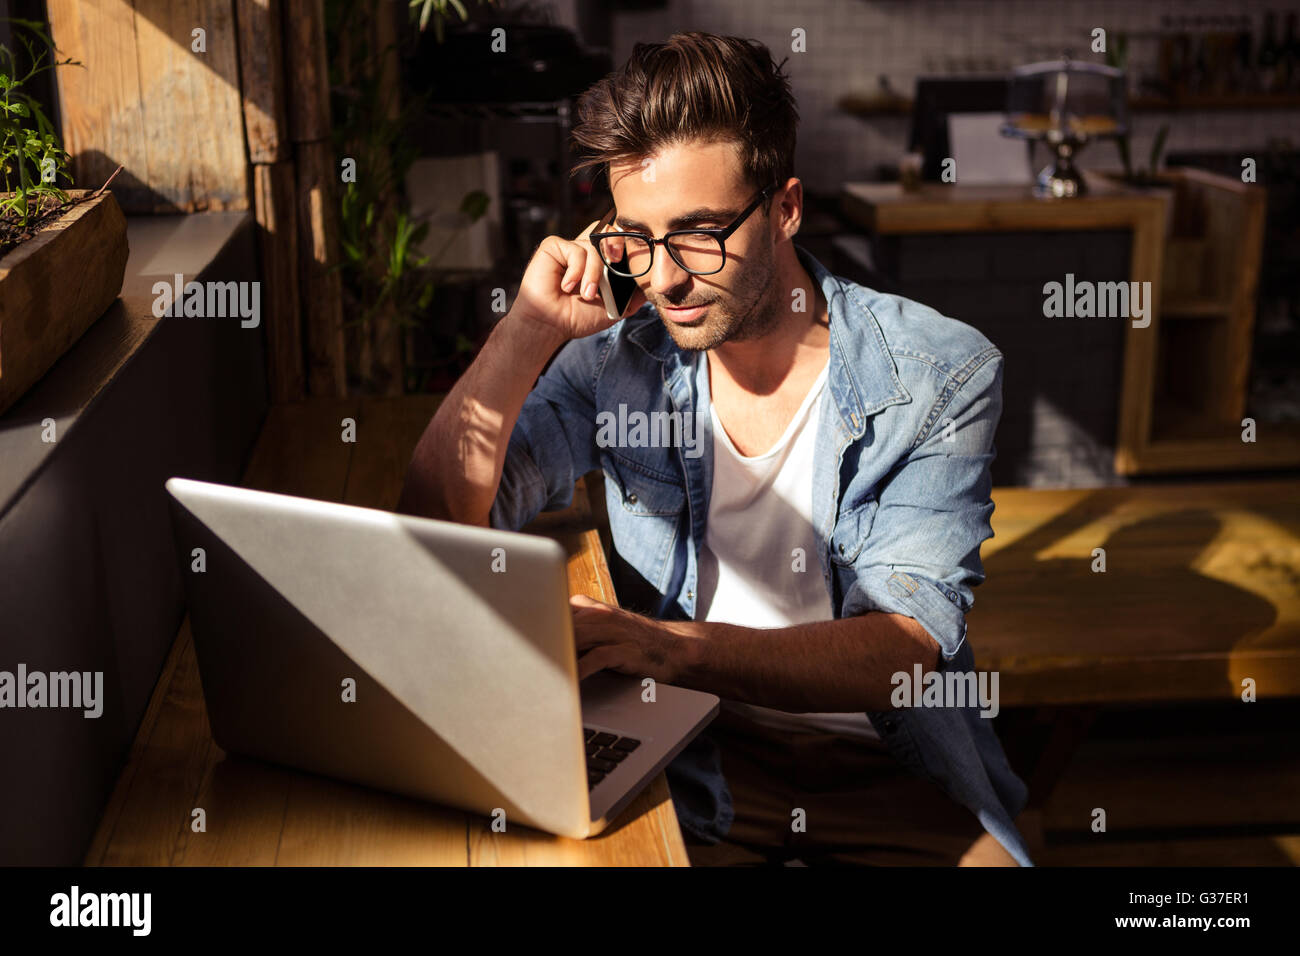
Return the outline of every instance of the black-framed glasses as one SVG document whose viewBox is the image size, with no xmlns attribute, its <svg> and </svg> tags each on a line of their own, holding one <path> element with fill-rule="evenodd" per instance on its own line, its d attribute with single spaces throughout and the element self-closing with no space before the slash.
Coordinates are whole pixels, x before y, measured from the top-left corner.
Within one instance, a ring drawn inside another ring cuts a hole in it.
<svg viewBox="0 0 1300 956">
<path fill-rule="evenodd" d="M 721 271 L 726 261 L 725 242 L 776 188 L 775 183 L 765 188 L 732 223 L 725 227 L 673 230 L 659 240 L 641 232 L 604 232 L 598 231 L 611 222 L 614 211 L 609 212 L 589 238 L 610 271 L 626 277 L 635 278 L 647 274 L 653 265 L 654 245 L 663 245 L 676 263 L 684 270 L 693 275 L 710 275 Z"/>
</svg>

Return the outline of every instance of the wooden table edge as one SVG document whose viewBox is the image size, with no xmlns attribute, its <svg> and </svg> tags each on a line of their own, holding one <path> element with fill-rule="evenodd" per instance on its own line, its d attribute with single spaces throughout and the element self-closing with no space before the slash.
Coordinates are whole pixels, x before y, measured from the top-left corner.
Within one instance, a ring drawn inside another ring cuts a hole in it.
<svg viewBox="0 0 1300 956">
<path fill-rule="evenodd" d="M 184 617 L 158 678 L 124 765 L 118 775 L 84 857 L 84 866 L 102 866 L 112 845 L 118 822 L 129 799 L 143 755 L 148 749 L 181 659 L 192 639 Z M 584 565 L 594 584 L 594 589 L 584 589 L 590 596 L 607 603 L 618 604 L 607 560 L 596 528 L 586 528 L 579 531 L 555 530 L 547 534 L 562 542 L 568 536 L 576 537 L 579 546 L 569 557 L 568 567 L 571 586 Z M 689 866 L 689 858 L 673 806 L 665 773 L 660 772 L 644 789 L 637 799 L 654 798 L 656 804 L 646 812 L 651 814 L 668 866 Z M 473 822 L 467 813 L 467 845 L 472 834 Z M 631 820 L 619 820 L 617 830 L 626 826 Z M 173 861 L 168 859 L 152 865 L 172 865 Z"/>
</svg>

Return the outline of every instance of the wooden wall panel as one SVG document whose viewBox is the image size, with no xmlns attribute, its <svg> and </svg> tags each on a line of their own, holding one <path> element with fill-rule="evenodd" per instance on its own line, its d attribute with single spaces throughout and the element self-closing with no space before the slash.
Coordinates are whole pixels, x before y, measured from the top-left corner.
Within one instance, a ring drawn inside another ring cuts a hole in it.
<svg viewBox="0 0 1300 956">
<path fill-rule="evenodd" d="M 299 143 L 296 150 L 300 300 L 303 304 L 309 393 L 314 396 L 344 396 L 347 390 L 341 280 L 337 266 L 339 259 L 339 214 L 336 167 L 330 142 Z"/>
<path fill-rule="evenodd" d="M 253 165 L 254 184 L 253 191 L 263 285 L 263 298 L 268 345 L 267 364 L 271 397 L 274 402 L 294 401 L 304 397 L 305 382 L 299 305 L 296 188 L 294 163 L 287 163 Z"/>
<path fill-rule="evenodd" d="M 285 54 L 288 91 L 290 137 L 295 142 L 313 142 L 325 140 L 331 136 L 328 68 L 326 52 L 323 0 L 285 0 Z"/>
<path fill-rule="evenodd" d="M 282 28 L 283 3 L 279 0 L 235 0 L 245 128 L 249 161 L 253 163 L 274 163 L 292 159 L 288 135 L 285 93 Z"/>
<path fill-rule="evenodd" d="M 115 0 L 48 0 L 48 13 L 61 59 L 69 56 L 86 64 L 86 68 L 71 66 L 56 69 L 55 76 L 60 102 L 64 147 L 73 156 L 72 171 L 77 185 L 97 189 L 120 163 L 127 167 L 112 185 L 115 196 L 126 212 L 148 204 L 146 146 L 136 51 L 134 16 L 129 4 Z"/>
<path fill-rule="evenodd" d="M 245 153 L 233 0 L 50 0 L 49 11 L 53 37 L 62 54 L 85 64 L 61 69 L 58 76 L 65 143 L 75 156 L 74 171 L 80 186 L 98 186 L 119 162 L 126 167 L 113 188 L 126 212 L 184 212 L 248 208 L 248 173 Z M 192 51 L 194 29 L 205 29 L 205 52 Z"/>
</svg>

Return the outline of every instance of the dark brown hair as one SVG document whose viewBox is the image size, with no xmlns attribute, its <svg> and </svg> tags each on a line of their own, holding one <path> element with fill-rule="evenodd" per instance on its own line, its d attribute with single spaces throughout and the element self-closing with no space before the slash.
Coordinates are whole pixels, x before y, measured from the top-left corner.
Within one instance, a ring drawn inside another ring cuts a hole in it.
<svg viewBox="0 0 1300 956">
<path fill-rule="evenodd" d="M 695 32 L 675 34 L 665 43 L 637 43 L 624 67 L 593 85 L 578 101 L 578 118 L 572 136 L 579 158 L 573 171 L 600 165 L 608 180 L 608 163 L 642 158 L 662 147 L 697 139 L 735 141 L 743 170 L 756 190 L 774 183 L 783 185 L 793 174 L 798 114 L 788 76 L 775 64 L 766 46 L 759 41 Z"/>
</svg>

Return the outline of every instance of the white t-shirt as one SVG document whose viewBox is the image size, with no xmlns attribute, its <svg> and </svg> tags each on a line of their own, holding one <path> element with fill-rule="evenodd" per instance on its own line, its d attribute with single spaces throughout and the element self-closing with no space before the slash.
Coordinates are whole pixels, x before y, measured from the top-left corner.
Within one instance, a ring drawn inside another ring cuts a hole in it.
<svg viewBox="0 0 1300 956">
<path fill-rule="evenodd" d="M 819 541 L 812 519 L 812 485 L 815 442 L 827 372 L 824 368 L 780 439 L 771 449 L 757 456 L 742 456 L 735 448 L 711 406 L 714 461 L 711 496 L 699 571 L 698 619 L 754 627 L 772 628 L 833 619 L 833 610 L 820 568 Z M 723 701 L 722 706 L 759 724 L 794 733 L 836 732 L 874 741 L 881 740 L 864 713 L 797 714 L 735 701 Z"/>
</svg>

